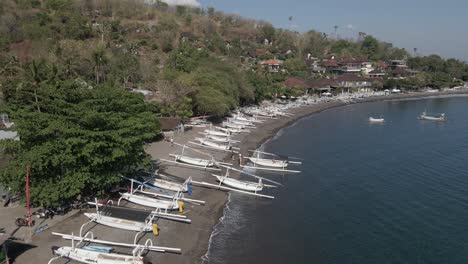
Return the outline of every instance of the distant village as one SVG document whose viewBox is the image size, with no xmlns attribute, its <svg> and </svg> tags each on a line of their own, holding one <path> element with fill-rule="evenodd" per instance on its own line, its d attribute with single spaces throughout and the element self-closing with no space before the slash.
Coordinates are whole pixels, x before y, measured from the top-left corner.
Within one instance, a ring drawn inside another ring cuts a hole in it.
<svg viewBox="0 0 468 264">
<path fill-rule="evenodd" d="M 325 91 L 329 92 L 340 87 L 348 92 L 356 90 L 367 90 L 371 88 L 382 88 L 383 84 L 384 78 L 404 79 L 408 77 L 414 77 L 417 71 L 409 69 L 405 60 L 376 61 L 372 61 L 366 58 L 345 57 L 341 58 L 337 58 L 333 55 L 323 59 L 313 57 L 309 54 L 305 60 L 312 79 L 304 79 L 296 77 L 290 77 L 285 80 L 284 85 L 289 88 L 303 88 L 307 93 L 314 90 Z M 260 64 L 267 68 L 269 72 L 277 72 L 282 70 L 282 65 L 283 61 L 275 59 L 263 61 Z"/>
</svg>

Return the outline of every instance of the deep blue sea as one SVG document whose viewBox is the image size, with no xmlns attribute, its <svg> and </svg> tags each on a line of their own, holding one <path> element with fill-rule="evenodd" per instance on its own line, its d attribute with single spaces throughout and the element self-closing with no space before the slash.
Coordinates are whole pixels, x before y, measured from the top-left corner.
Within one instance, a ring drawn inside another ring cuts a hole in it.
<svg viewBox="0 0 468 264">
<path fill-rule="evenodd" d="M 277 199 L 267 200 L 232 194 L 224 216 L 213 235 L 206 263 L 212 264 L 311 263 L 413 263 L 468 263 L 468 96 L 419 100 L 393 101 L 350 105 L 333 109 L 302 119 L 292 126 L 281 130 L 278 135 L 263 146 L 266 151 L 305 158 L 301 167 L 302 173 L 282 176 L 263 173 L 266 177 L 284 182 L 284 187 L 269 191 Z M 448 121 L 443 123 L 417 120 L 417 116 L 424 111 L 446 113 Z M 367 121 L 369 116 L 386 118 L 385 124 L 371 124 Z"/>
</svg>

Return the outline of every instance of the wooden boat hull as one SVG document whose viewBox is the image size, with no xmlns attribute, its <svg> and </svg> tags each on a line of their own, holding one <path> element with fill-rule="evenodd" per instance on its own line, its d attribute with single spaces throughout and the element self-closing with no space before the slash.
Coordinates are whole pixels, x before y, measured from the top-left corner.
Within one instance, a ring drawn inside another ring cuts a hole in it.
<svg viewBox="0 0 468 264">
<path fill-rule="evenodd" d="M 143 231 L 148 232 L 152 231 L 152 227 L 147 225 L 143 222 L 139 222 L 130 220 L 122 219 L 108 216 L 100 215 L 99 217 L 97 213 L 84 213 L 84 215 L 91 219 L 95 222 L 103 225 L 115 228 L 133 231 L 138 231 L 136 232 Z"/>
<path fill-rule="evenodd" d="M 88 250 L 78 248 L 66 247 L 61 247 L 54 250 L 54 253 L 58 255 L 81 263 L 92 264 L 144 264 L 144 258 L 120 254 L 112 253 L 106 253 Z"/>
<path fill-rule="evenodd" d="M 145 196 L 132 194 L 128 193 L 123 193 L 122 195 L 121 193 L 121 198 L 133 203 L 149 207 L 156 208 L 171 210 L 177 210 L 179 206 L 178 205 L 177 201 L 169 200 L 165 200 L 153 198 Z"/>
</svg>

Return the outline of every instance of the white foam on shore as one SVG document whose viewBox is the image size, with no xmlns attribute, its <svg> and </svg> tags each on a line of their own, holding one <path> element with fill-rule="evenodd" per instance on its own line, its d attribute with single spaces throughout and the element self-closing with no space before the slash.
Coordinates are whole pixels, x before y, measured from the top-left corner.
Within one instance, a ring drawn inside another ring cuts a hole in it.
<svg viewBox="0 0 468 264">
<path fill-rule="evenodd" d="M 230 209 L 229 205 L 231 202 L 231 194 L 232 193 L 228 192 L 228 201 L 227 201 L 224 209 L 223 210 L 223 214 L 220 218 L 218 222 L 214 227 L 209 239 L 208 248 L 206 254 L 201 257 L 203 263 L 208 263 L 209 259 L 210 252 L 212 244 L 214 237 L 218 235 L 220 231 L 224 224 L 224 220 L 227 214 L 227 213 Z"/>
</svg>

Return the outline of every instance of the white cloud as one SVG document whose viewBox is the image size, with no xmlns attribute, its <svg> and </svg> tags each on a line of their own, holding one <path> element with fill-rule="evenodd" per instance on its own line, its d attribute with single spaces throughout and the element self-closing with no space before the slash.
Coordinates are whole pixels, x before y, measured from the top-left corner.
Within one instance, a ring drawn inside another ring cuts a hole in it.
<svg viewBox="0 0 468 264">
<path fill-rule="evenodd" d="M 356 28 L 351 24 L 347 24 L 345 27 L 348 29 L 352 30 Z"/>
<path fill-rule="evenodd" d="M 161 1 L 165 2 L 170 5 L 181 5 L 185 6 L 198 7 L 200 6 L 200 2 L 197 0 L 163 0 Z"/>
</svg>

